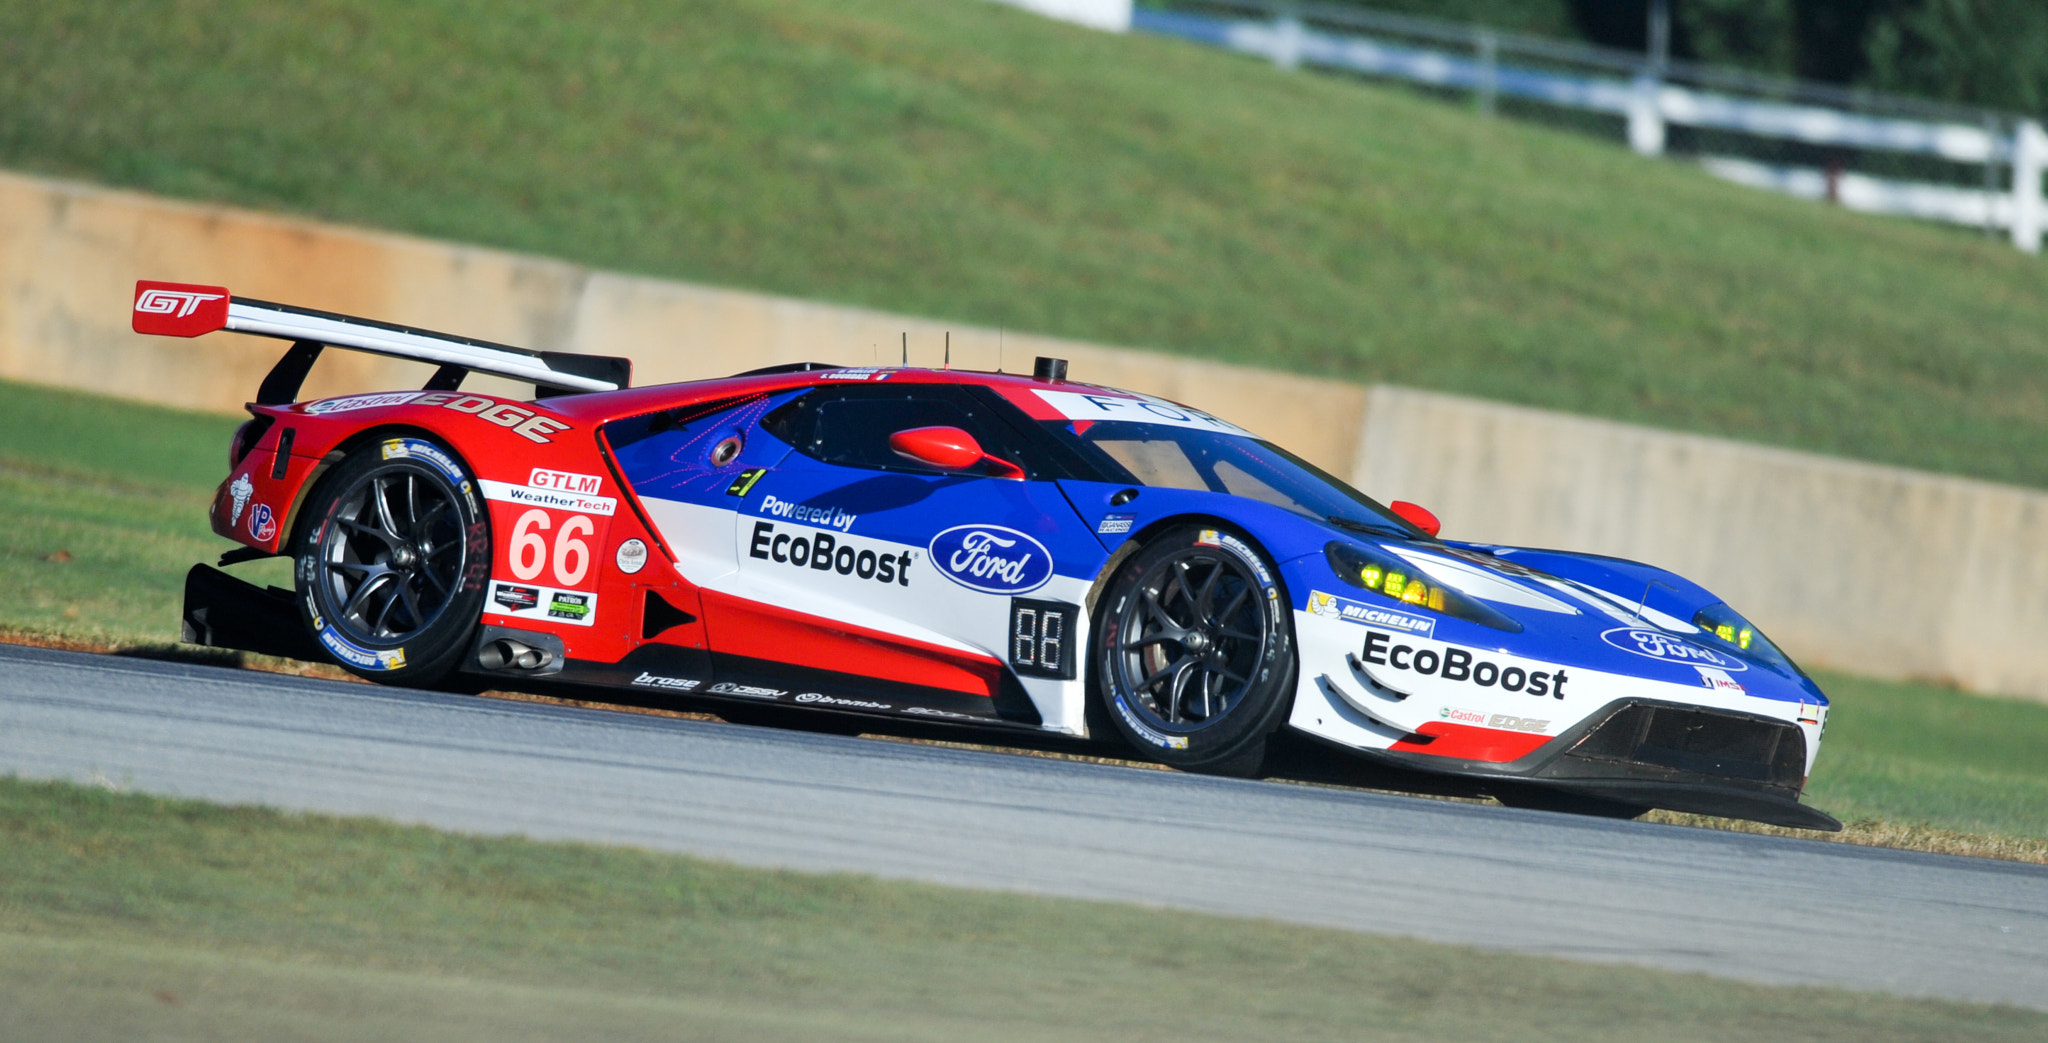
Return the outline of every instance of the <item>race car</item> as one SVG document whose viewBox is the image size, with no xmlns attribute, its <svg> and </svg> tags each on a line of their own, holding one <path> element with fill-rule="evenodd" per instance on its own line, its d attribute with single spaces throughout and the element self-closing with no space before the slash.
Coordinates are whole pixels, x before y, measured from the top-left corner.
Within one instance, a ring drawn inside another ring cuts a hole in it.
<svg viewBox="0 0 2048 1043">
<path fill-rule="evenodd" d="M 1068 379 L 1063 360 L 1039 358 L 1031 375 L 804 363 L 691 382 L 632 388 L 628 359 L 533 351 L 237 297 L 221 286 L 138 282 L 133 329 L 178 337 L 232 330 L 294 342 L 260 386 L 210 511 L 213 531 L 242 545 L 187 576 L 185 641 L 332 663 L 378 683 L 470 690 L 544 685 L 676 701 L 734 718 L 809 710 L 1118 741 L 1172 768 L 1242 776 L 1273 774 L 1283 731 L 1360 760 L 1483 781 L 1504 801 L 1631 815 L 1657 807 L 1831 831 L 1840 823 L 1799 800 L 1824 730 L 1829 700 L 1752 622 L 1700 586 L 1654 566 L 1598 555 L 1444 540 L 1430 512 L 1409 503 L 1381 504 L 1282 448 L 1195 407 Z M 424 387 L 296 401 L 309 367 L 329 347 L 438 363 Z M 294 559 L 294 589 L 258 588 L 220 569 L 270 555 Z M 531 400 L 462 389 L 471 372 L 535 384 Z"/>
</svg>

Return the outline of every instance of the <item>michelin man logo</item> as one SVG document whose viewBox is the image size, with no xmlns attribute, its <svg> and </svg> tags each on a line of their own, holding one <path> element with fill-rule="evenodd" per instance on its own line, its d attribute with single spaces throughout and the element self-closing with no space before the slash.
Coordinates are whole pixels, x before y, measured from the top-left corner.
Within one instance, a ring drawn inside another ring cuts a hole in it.
<svg viewBox="0 0 2048 1043">
<path fill-rule="evenodd" d="M 248 501 L 253 494 L 253 485 L 247 474 L 242 474 L 228 487 L 232 497 L 230 526 L 239 524 L 239 520 Z"/>
</svg>

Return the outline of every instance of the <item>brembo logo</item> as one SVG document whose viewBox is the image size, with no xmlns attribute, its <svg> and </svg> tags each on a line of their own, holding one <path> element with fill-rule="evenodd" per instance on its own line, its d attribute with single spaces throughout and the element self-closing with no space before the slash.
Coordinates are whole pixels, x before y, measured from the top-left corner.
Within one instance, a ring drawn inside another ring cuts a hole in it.
<svg viewBox="0 0 2048 1043">
<path fill-rule="evenodd" d="M 189 317 L 204 302 L 222 299 L 226 294 L 205 294 L 196 292 L 151 289 L 144 292 L 136 301 L 134 309 L 138 314 L 167 315 L 177 318 Z"/>
<path fill-rule="evenodd" d="M 1747 665 L 1732 657 L 1723 655 L 1691 642 L 1656 631 L 1640 628 L 1617 628 L 1603 633 L 1601 638 L 1612 647 L 1644 657 L 1678 663 L 1689 666 L 1708 666 L 1727 671 L 1744 671 Z"/>
<path fill-rule="evenodd" d="M 1038 588 L 1049 580 L 1053 572 L 1050 552 L 1034 538 L 1012 529 L 989 525 L 955 526 L 936 535 L 928 546 L 932 562 L 947 578 L 970 589 L 995 594 L 1021 594 Z"/>
</svg>

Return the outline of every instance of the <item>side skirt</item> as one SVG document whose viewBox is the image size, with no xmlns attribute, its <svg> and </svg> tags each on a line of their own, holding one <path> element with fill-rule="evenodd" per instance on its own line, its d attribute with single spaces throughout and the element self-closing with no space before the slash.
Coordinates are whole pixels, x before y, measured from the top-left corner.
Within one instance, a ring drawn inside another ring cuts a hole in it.
<svg viewBox="0 0 2048 1043">
<path fill-rule="evenodd" d="M 1019 684 L 1010 678 L 1008 697 L 995 699 L 954 691 L 887 681 L 853 674 L 668 645 L 647 644 L 613 664 L 570 658 L 554 673 L 485 668 L 473 661 L 464 668 L 472 675 L 501 678 L 516 686 L 569 696 L 595 689 L 634 693 L 634 705 L 697 706 L 716 702 L 871 715 L 929 722 L 1038 731 L 1042 721 Z"/>
</svg>

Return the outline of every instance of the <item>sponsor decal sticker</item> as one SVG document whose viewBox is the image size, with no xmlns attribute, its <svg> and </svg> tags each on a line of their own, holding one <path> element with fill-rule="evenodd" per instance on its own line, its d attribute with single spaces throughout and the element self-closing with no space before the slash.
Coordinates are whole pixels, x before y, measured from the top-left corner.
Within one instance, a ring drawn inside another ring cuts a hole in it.
<svg viewBox="0 0 2048 1043">
<path fill-rule="evenodd" d="M 648 558 L 647 544 L 636 538 L 625 540 L 618 548 L 615 557 L 617 566 L 621 572 L 631 575 L 636 574 L 644 568 Z"/>
<path fill-rule="evenodd" d="M 777 531 L 773 522 L 755 522 L 749 543 L 749 557 L 797 567 L 848 575 L 885 584 L 894 583 L 907 588 L 915 551 L 877 551 L 846 537 L 826 532 L 794 535 Z"/>
<path fill-rule="evenodd" d="M 929 707 L 909 707 L 904 712 L 910 715 L 935 717 L 954 720 L 977 721 L 983 719 L 973 715 Z"/>
<path fill-rule="evenodd" d="M 744 498 L 758 480 L 768 471 L 764 468 L 748 468 L 741 470 L 726 490 L 727 495 Z"/>
<path fill-rule="evenodd" d="M 777 699 L 786 694 L 784 690 L 722 682 L 711 686 L 706 692 L 715 694 L 741 696 L 755 698 Z"/>
<path fill-rule="evenodd" d="M 1532 719 L 1506 714 L 1492 714 L 1460 708 L 1442 707 L 1439 714 L 1440 718 L 1456 723 L 1503 730 L 1537 733 L 1546 733 L 1551 722 L 1546 719 Z"/>
<path fill-rule="evenodd" d="M 1395 637 L 1373 630 L 1366 637 L 1361 658 L 1367 663 L 1484 687 L 1498 686 L 1501 690 L 1537 696 L 1550 695 L 1560 700 L 1565 698 L 1565 687 L 1570 680 L 1567 670 L 1535 671 L 1516 666 L 1503 667 L 1488 660 L 1479 659 L 1470 651 L 1452 645 L 1440 651 L 1394 643 Z"/>
<path fill-rule="evenodd" d="M 1434 618 L 1373 605 L 1315 590 L 1309 597 L 1308 610 L 1312 614 L 1424 637 L 1433 636 Z"/>
<path fill-rule="evenodd" d="M 849 531 L 858 516 L 836 507 L 807 505 L 783 500 L 769 493 L 756 508 L 761 514 L 822 528 L 828 528 L 843 532 Z"/>
<path fill-rule="evenodd" d="M 630 683 L 639 686 L 688 691 L 696 689 L 702 683 L 695 679 L 677 678 L 653 675 L 644 671 Z"/>
<path fill-rule="evenodd" d="M 253 484 L 247 473 L 241 473 L 230 486 L 228 490 L 231 496 L 231 507 L 230 526 L 238 525 L 246 505 L 253 493 Z"/>
<path fill-rule="evenodd" d="M 593 593 L 493 580 L 489 589 L 486 613 L 587 626 L 594 624 L 597 595 Z"/>
<path fill-rule="evenodd" d="M 319 634 L 320 643 L 340 660 L 363 669 L 387 671 L 401 669 L 406 666 L 405 652 L 403 648 L 381 651 L 374 651 L 362 648 L 347 640 L 330 625 L 323 628 Z"/>
<path fill-rule="evenodd" d="M 827 380 L 875 381 L 883 381 L 890 378 L 889 372 L 871 368 L 847 368 L 829 371 L 821 375 L 820 379 Z"/>
<path fill-rule="evenodd" d="M 517 612 L 534 608 L 540 603 L 540 588 L 505 584 L 498 584 L 494 589 L 491 600 L 513 612 Z"/>
<path fill-rule="evenodd" d="M 894 710 L 893 704 L 878 701 L 843 698 L 812 692 L 797 694 L 792 701 L 802 704 L 855 709 L 878 710 Z"/>
<path fill-rule="evenodd" d="M 408 404 L 421 397 L 425 392 L 410 391 L 406 392 L 390 392 L 333 398 L 311 403 L 305 407 L 305 412 L 315 415 L 322 415 L 363 409 Z"/>
<path fill-rule="evenodd" d="M 1712 667 L 1725 671 L 1740 672 L 1747 669 L 1747 665 L 1732 656 L 1724 655 L 1706 647 L 1656 630 L 1634 627 L 1608 630 L 1601 635 L 1603 641 L 1613 647 L 1639 656 L 1687 665 Z"/>
<path fill-rule="evenodd" d="M 255 504 L 249 515 L 248 530 L 253 538 L 262 542 L 269 542 L 276 534 L 277 528 L 272 510 L 267 504 Z"/>
<path fill-rule="evenodd" d="M 1103 535 L 1113 535 L 1126 534 L 1130 532 L 1136 518 L 1136 514 L 1109 514 L 1104 516 L 1097 528 L 1097 533 Z"/>
<path fill-rule="evenodd" d="M 529 487 L 586 495 L 595 495 L 601 491 L 603 479 L 599 476 L 535 468 L 531 472 L 527 483 Z"/>
<path fill-rule="evenodd" d="M 990 594 L 1022 594 L 1044 585 L 1053 576 L 1051 553 L 1033 537 L 1015 530 L 995 525 L 965 525 L 949 528 L 934 536 L 927 548 L 935 568 L 960 586 Z"/>
<path fill-rule="evenodd" d="M 615 512 L 616 501 L 612 498 L 559 491 L 555 489 L 532 486 L 522 486 L 480 478 L 479 484 L 486 499 L 528 506 L 598 515 L 609 517 Z"/>
<path fill-rule="evenodd" d="M 1726 671 L 1715 667 L 1697 666 L 1695 668 L 1700 675 L 1704 686 L 1719 691 L 1726 691 L 1736 693 L 1746 693 L 1746 686 L 1730 677 Z"/>
<path fill-rule="evenodd" d="M 381 457 L 387 460 L 398 458 L 418 459 L 438 469 L 452 481 L 460 483 L 465 481 L 466 475 L 451 457 L 430 443 L 415 438 L 402 438 L 383 442 L 380 447 Z"/>
<path fill-rule="evenodd" d="M 304 407 L 308 414 L 321 415 L 362 409 L 411 404 L 421 406 L 436 406 L 471 415 L 493 424 L 511 429 L 512 433 L 539 444 L 552 443 L 551 435 L 572 430 L 574 425 L 539 414 L 533 409 L 483 396 L 452 392 L 409 391 L 350 396 L 313 402 Z"/>
</svg>

